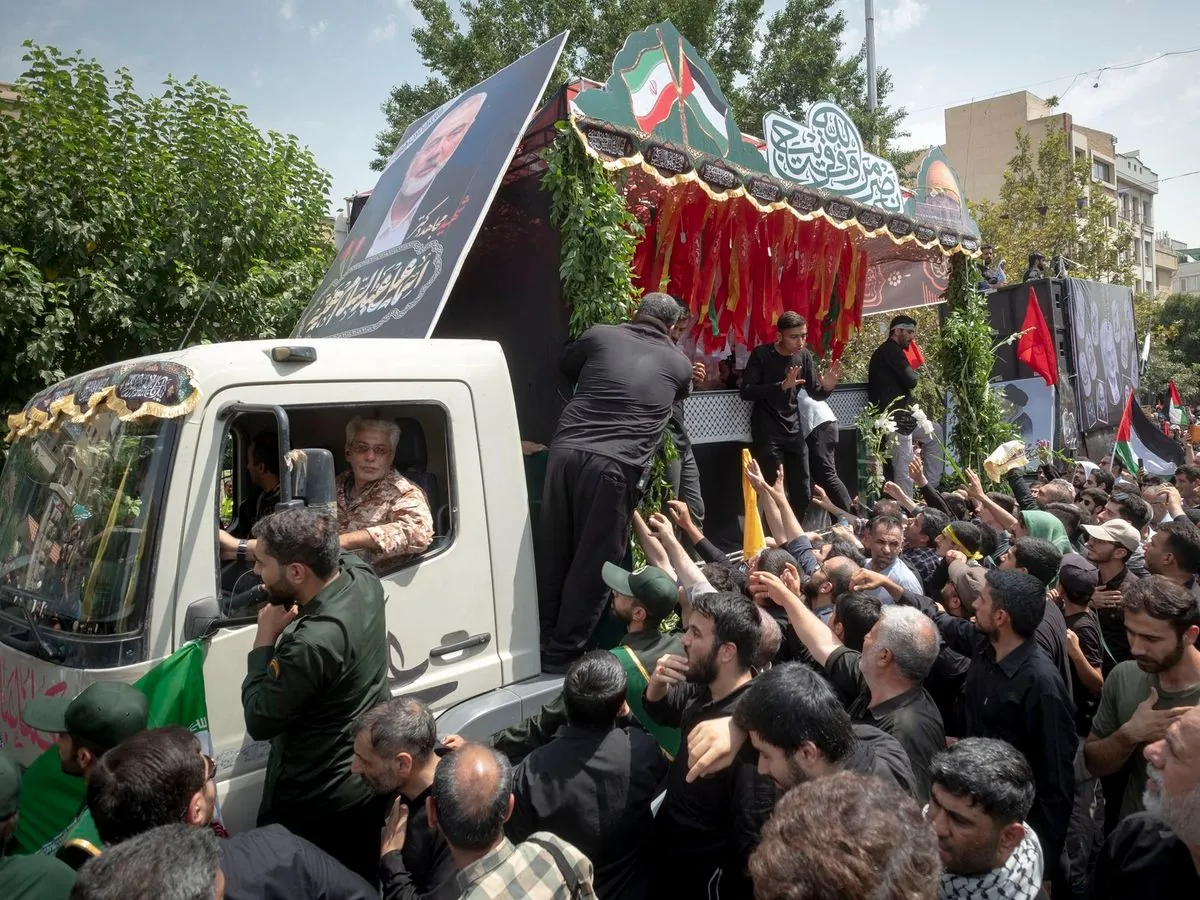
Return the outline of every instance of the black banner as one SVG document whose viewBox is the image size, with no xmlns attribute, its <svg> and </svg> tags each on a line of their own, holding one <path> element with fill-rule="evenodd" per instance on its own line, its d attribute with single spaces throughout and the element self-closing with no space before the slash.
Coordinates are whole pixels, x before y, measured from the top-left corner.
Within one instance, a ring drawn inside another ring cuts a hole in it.
<svg viewBox="0 0 1200 900">
<path fill-rule="evenodd" d="M 409 126 L 334 263 L 293 333 L 294 337 L 362 337 L 425 338 L 431 334 L 475 236 L 562 52 L 567 34 L 563 33 Z"/>
<path fill-rule="evenodd" d="M 1138 387 L 1138 362 L 1131 289 L 1127 287 L 1067 278 L 1067 292 L 1074 342 L 1080 427 L 1085 433 L 1101 428 L 1115 428 L 1121 420 L 1129 390 Z"/>
</svg>

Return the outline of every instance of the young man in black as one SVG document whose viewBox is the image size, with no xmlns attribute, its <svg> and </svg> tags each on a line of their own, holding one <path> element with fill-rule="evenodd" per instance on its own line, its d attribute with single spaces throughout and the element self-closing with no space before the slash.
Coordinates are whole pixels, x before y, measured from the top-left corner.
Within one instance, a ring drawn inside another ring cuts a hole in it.
<svg viewBox="0 0 1200 900">
<path fill-rule="evenodd" d="M 913 433 L 917 422 L 910 412 L 913 405 L 913 393 L 919 378 L 905 353 L 915 337 L 916 321 L 907 315 L 898 315 L 890 321 L 888 338 L 873 353 L 868 365 L 868 400 L 880 411 L 890 408 L 890 418 L 896 423 L 896 448 L 890 463 L 892 470 L 891 478 L 908 497 L 912 495 L 913 485 L 909 472 L 909 465 L 913 457 Z"/>
<path fill-rule="evenodd" d="M 727 900 L 751 900 L 754 891 L 746 872 L 747 861 L 777 797 L 773 782 L 759 771 L 757 754 L 750 745 L 743 746 L 730 767 L 709 778 L 687 781 L 690 764 L 687 736 L 700 722 L 729 716 L 752 682 L 751 665 L 760 641 L 761 625 L 757 607 L 745 595 L 718 593 L 695 597 L 683 641 L 686 658 L 667 656 L 660 659 L 644 692 L 643 705 L 649 717 L 661 726 L 680 728 L 682 741 L 667 775 L 665 800 L 655 819 L 656 886 L 661 897 L 718 897 Z"/>
<path fill-rule="evenodd" d="M 841 375 L 840 365 L 836 364 L 824 375 L 818 374 L 812 353 L 805 347 L 808 331 L 807 322 L 799 314 L 789 311 L 780 316 L 777 323 L 777 337 L 774 344 L 759 346 L 751 353 L 744 373 L 741 391 L 742 398 L 754 403 L 751 421 L 752 452 L 768 482 L 773 485 L 780 465 L 784 466 L 790 504 L 801 522 L 811 498 L 811 480 L 806 440 L 801 431 L 797 410 L 797 391 L 803 389 L 816 401 L 829 396 Z"/>
</svg>

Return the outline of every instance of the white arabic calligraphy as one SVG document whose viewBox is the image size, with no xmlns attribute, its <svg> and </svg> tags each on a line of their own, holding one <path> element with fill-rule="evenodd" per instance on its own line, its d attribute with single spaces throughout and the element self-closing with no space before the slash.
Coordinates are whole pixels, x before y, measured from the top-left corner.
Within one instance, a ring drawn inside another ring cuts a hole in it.
<svg viewBox="0 0 1200 900">
<path fill-rule="evenodd" d="M 898 174 L 890 163 L 865 151 L 857 128 L 844 110 L 831 102 L 818 102 L 809 109 L 805 123 L 796 122 L 772 111 L 764 116 L 764 133 L 767 145 L 766 156 L 771 175 L 808 186 L 819 188 L 840 196 L 890 212 L 903 212 Z"/>
</svg>

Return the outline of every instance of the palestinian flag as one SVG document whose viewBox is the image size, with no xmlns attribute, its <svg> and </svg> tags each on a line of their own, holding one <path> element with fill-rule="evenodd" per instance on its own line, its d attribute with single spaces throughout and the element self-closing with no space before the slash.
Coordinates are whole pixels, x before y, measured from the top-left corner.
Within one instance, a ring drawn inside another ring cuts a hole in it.
<svg viewBox="0 0 1200 900">
<path fill-rule="evenodd" d="M 1130 473 L 1138 473 L 1140 464 L 1148 473 L 1163 476 L 1173 475 L 1177 467 L 1183 464 L 1184 452 L 1176 443 L 1157 429 L 1134 399 L 1134 392 L 1130 389 L 1122 418 L 1117 431 L 1114 455 Z"/>
<path fill-rule="evenodd" d="M 727 123 L 728 108 L 719 91 L 712 86 L 699 67 L 690 62 L 685 55 L 681 52 L 682 68 L 681 91 L 685 106 L 693 112 L 705 134 L 719 146 L 723 157 L 728 153 L 730 142 Z"/>
<path fill-rule="evenodd" d="M 1179 394 L 1173 380 L 1169 382 L 1169 421 L 1174 425 L 1185 427 L 1191 426 L 1191 420 L 1186 408 L 1183 405 Z"/>
<path fill-rule="evenodd" d="M 621 76 L 629 90 L 633 115 L 642 131 L 650 132 L 669 117 L 675 103 L 680 97 L 680 91 L 662 43 L 641 52 L 635 65 L 621 72 Z"/>
</svg>

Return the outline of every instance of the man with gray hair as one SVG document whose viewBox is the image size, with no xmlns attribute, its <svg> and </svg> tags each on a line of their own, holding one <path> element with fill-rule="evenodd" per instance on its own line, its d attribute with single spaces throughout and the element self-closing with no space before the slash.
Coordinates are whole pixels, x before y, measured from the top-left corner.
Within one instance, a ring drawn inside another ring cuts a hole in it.
<svg viewBox="0 0 1200 900">
<path fill-rule="evenodd" d="M 158 827 L 121 843 L 89 861 L 81 868 L 71 895 L 72 900 L 221 900 L 224 896 L 224 880 L 219 867 L 218 840 L 212 831 L 180 823 Z"/>
<path fill-rule="evenodd" d="M 595 900 L 591 862 L 572 845 L 547 832 L 536 832 L 518 846 L 506 839 L 503 827 L 513 811 L 513 770 L 507 759 L 495 749 L 468 743 L 447 757 L 437 768 L 430 797 L 426 801 L 429 819 L 445 838 L 458 871 L 455 891 L 444 894 L 466 900 L 568 900 Z"/>
<path fill-rule="evenodd" d="M 357 553 L 378 571 L 389 569 L 425 550 L 433 539 L 433 522 L 428 499 L 421 488 L 399 474 L 393 467 L 401 429 L 396 422 L 356 417 L 346 425 L 345 454 L 350 468 L 336 479 L 336 494 L 339 541 L 342 550 Z M 222 559 L 245 563 L 256 560 L 257 540 L 251 539 L 238 540 L 223 530 L 219 538 Z"/>
<path fill-rule="evenodd" d="M 928 801 L 930 788 L 929 765 L 934 755 L 945 747 L 945 732 L 940 712 L 923 685 L 939 654 L 941 642 L 935 625 L 918 610 L 895 606 L 883 607 L 880 619 L 866 635 L 861 654 L 842 645 L 824 623 L 802 601 L 765 572 L 756 572 L 754 578 L 767 589 L 771 598 L 786 610 L 790 627 L 828 677 L 855 724 L 872 725 L 893 736 L 905 749 L 915 776 L 917 797 L 922 802 Z"/>
<path fill-rule="evenodd" d="M 427 705 L 415 697 L 396 697 L 373 707 L 357 721 L 351 772 L 361 777 L 377 796 L 388 796 L 390 812 L 382 834 L 380 850 L 380 879 L 384 900 L 412 900 L 430 894 L 440 885 L 452 878 L 456 870 L 446 842 L 429 822 L 426 805 L 440 761 L 435 720 Z"/>
<path fill-rule="evenodd" d="M 646 294 L 630 323 L 594 326 L 567 346 L 560 366 L 575 390 L 563 411 L 550 446 L 538 532 L 538 592 L 543 670 L 560 673 L 584 651 L 607 605 L 609 592 L 600 574 L 605 562 L 619 564 L 627 551 L 631 521 L 674 403 L 689 394 L 693 374 L 688 360 L 675 347 L 669 335 L 681 309 L 669 294 Z"/>
</svg>

